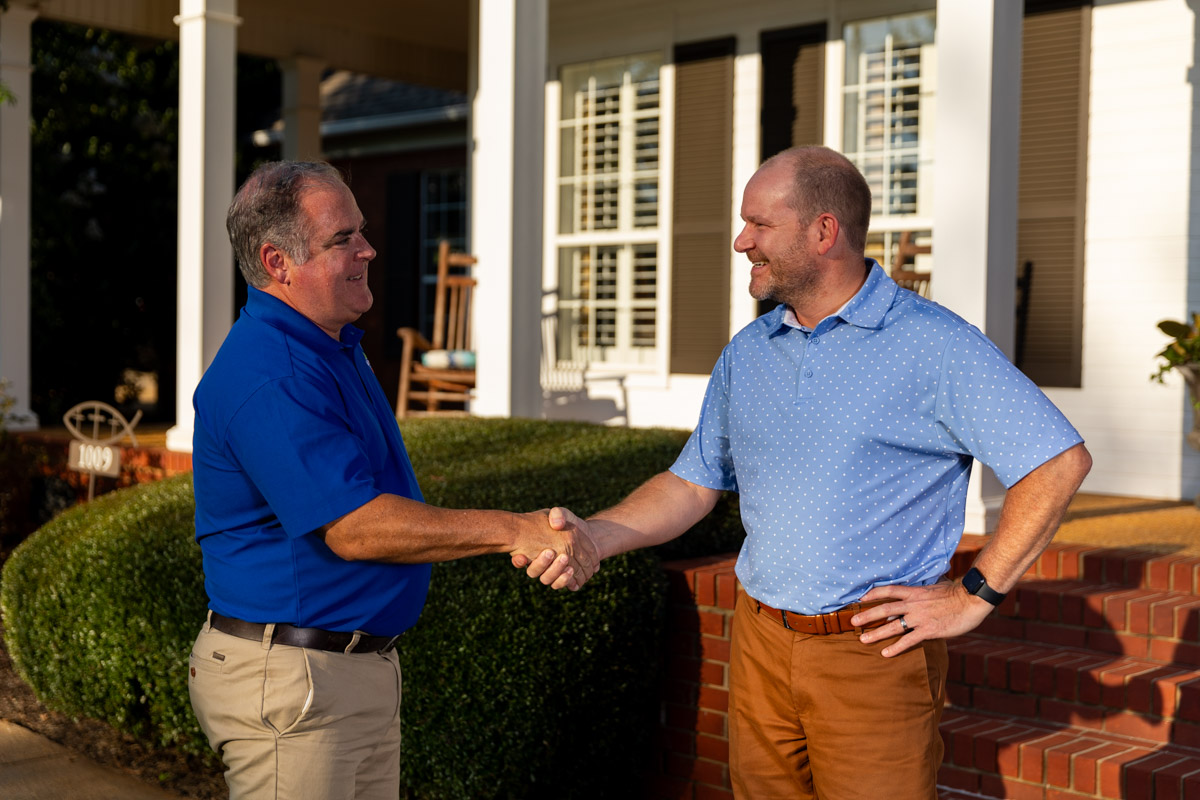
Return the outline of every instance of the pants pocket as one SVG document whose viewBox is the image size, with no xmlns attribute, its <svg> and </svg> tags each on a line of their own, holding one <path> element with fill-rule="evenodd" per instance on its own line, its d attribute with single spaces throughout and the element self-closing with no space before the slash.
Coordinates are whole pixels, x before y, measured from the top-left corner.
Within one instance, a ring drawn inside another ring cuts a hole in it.
<svg viewBox="0 0 1200 800">
<path fill-rule="evenodd" d="M 308 653 L 305 649 L 285 646 L 276 646 L 271 648 L 266 658 L 263 688 L 262 718 L 264 723 L 279 734 L 286 734 L 302 723 L 312 706 L 314 694 L 314 687 Z"/>
</svg>

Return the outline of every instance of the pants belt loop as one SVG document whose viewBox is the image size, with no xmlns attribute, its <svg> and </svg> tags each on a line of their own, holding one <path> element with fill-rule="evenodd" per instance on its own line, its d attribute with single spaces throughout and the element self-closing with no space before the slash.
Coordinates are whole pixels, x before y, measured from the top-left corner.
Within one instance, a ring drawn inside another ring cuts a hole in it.
<svg viewBox="0 0 1200 800">
<path fill-rule="evenodd" d="M 275 623 L 268 623 L 265 627 L 261 644 L 261 649 L 266 650 L 271 649 L 273 637 L 275 629 Z"/>
<path fill-rule="evenodd" d="M 350 654 L 354 652 L 355 648 L 359 642 L 362 635 L 360 631 L 354 631 L 351 640 L 344 650 L 344 654 Z"/>
</svg>

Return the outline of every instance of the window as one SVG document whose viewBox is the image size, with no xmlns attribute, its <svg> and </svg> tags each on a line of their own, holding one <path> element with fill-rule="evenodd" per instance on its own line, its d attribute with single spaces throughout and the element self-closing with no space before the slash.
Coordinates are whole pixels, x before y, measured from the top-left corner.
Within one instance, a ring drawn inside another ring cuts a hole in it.
<svg viewBox="0 0 1200 800">
<path fill-rule="evenodd" d="M 603 362 L 636 365 L 655 363 L 658 333 L 659 149 L 659 56 L 647 55 L 563 67 L 561 72 L 562 108 L 560 123 L 559 221 L 556 241 L 559 257 L 558 335 L 557 350 L 561 360 L 579 363 Z"/>
<path fill-rule="evenodd" d="M 463 167 L 423 170 L 420 175 L 420 239 L 421 243 L 419 268 L 420 280 L 419 303 L 419 330 L 428 337 L 432 333 L 437 276 L 439 243 L 443 239 L 449 239 L 452 250 L 466 252 L 467 220 L 466 174 Z"/>
<path fill-rule="evenodd" d="M 932 215 L 932 105 L 936 67 L 934 56 L 934 13 L 926 12 L 847 24 L 844 29 L 845 53 L 843 152 L 860 168 L 871 187 L 873 196 L 872 229 L 882 230 L 912 227 L 912 217 Z"/>
</svg>

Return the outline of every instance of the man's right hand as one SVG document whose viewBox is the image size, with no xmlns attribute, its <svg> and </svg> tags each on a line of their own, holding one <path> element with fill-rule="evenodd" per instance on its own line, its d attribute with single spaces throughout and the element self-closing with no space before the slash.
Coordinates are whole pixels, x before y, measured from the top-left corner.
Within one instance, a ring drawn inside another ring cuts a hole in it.
<svg viewBox="0 0 1200 800">
<path fill-rule="evenodd" d="M 522 515 L 534 524 L 528 534 L 522 536 L 519 544 L 510 554 L 513 567 L 525 568 L 528 575 L 555 589 L 569 588 L 576 591 L 600 569 L 600 557 L 587 523 L 565 508 L 555 508 Z"/>
</svg>

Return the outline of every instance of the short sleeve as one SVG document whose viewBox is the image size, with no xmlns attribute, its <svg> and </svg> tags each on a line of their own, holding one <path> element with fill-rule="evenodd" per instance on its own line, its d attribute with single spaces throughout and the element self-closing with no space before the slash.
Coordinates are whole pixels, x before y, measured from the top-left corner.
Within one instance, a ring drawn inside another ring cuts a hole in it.
<svg viewBox="0 0 1200 800">
<path fill-rule="evenodd" d="M 706 390 L 699 421 L 680 454 L 670 469 L 673 474 L 696 485 L 724 491 L 737 491 L 737 483 L 730 443 L 729 418 L 729 375 L 727 361 L 730 356 L 728 346 L 715 366 Z"/>
<path fill-rule="evenodd" d="M 364 440 L 352 432 L 338 395 L 332 397 L 318 387 L 294 376 L 269 382 L 250 396 L 233 417 L 225 440 L 227 449 L 265 499 L 289 537 L 302 536 L 366 504 L 381 493 L 376 486 Z"/>
<path fill-rule="evenodd" d="M 1016 368 L 998 348 L 974 326 L 963 326 L 951 339 L 943 355 L 935 413 L 937 422 L 942 425 L 960 452 L 972 456 L 991 468 L 1007 489 L 1034 469 L 1083 440 L 1061 412 L 1038 387 Z"/>
</svg>

